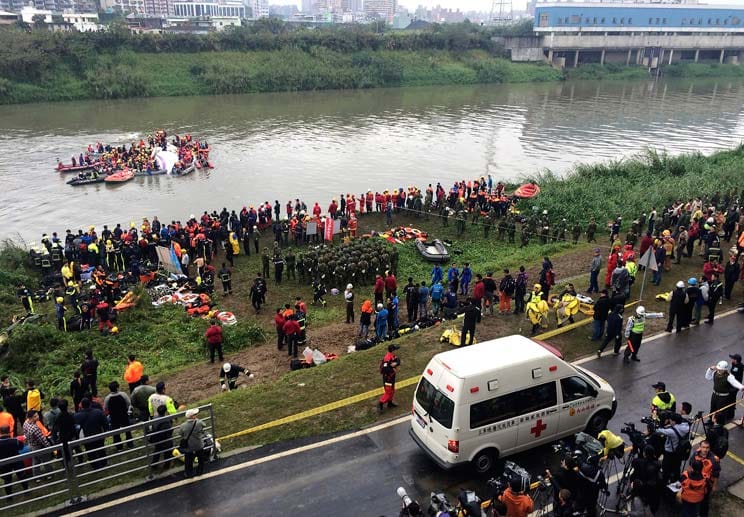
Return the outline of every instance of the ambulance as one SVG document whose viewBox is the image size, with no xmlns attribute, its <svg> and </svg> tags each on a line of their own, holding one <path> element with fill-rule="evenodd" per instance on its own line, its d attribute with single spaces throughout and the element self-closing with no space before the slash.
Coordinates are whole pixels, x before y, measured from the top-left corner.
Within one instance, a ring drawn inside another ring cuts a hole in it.
<svg viewBox="0 0 744 517">
<path fill-rule="evenodd" d="M 417 386 L 413 402 L 409 435 L 441 468 L 450 469 L 468 462 L 481 474 L 491 471 L 497 459 L 542 445 L 585 431 L 595 436 L 604 429 L 616 410 L 615 391 L 605 380 L 582 368 L 565 362 L 555 349 L 522 336 L 515 335 L 437 354 L 428 363 Z"/>
</svg>

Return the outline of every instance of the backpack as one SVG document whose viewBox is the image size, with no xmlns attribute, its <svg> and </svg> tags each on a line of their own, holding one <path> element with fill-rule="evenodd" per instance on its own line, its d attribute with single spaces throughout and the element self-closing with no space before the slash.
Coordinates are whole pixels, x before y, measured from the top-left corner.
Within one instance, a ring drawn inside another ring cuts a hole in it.
<svg viewBox="0 0 744 517">
<path fill-rule="evenodd" d="M 549 269 L 546 273 L 545 277 L 548 286 L 551 287 L 555 285 L 555 274 L 553 270 L 554 269 Z"/>
<path fill-rule="evenodd" d="M 503 291 L 504 291 L 506 295 L 511 297 L 514 294 L 516 285 L 515 281 L 513 277 L 507 277 L 509 278 L 505 279 Z"/>
<path fill-rule="evenodd" d="M 675 427 L 672 427 L 673 432 L 674 432 L 678 439 L 678 443 L 674 451 L 678 456 L 680 458 L 685 461 L 690 457 L 692 448 L 690 440 L 688 439 L 689 433 L 684 437 L 679 433 Z"/>
</svg>

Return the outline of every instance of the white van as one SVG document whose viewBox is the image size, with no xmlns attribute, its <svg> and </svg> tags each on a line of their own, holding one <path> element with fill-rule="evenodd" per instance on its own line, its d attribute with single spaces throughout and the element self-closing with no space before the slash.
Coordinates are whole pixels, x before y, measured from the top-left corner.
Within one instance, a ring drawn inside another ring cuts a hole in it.
<svg viewBox="0 0 744 517">
<path fill-rule="evenodd" d="M 526 337 L 515 335 L 441 353 L 434 356 L 426 367 L 418 384 L 413 403 L 410 436 L 445 470 L 470 461 L 478 473 L 486 473 L 492 469 L 497 458 L 523 451 L 585 430 L 594 436 L 603 429 L 616 410 L 614 389 L 605 381 L 594 374 L 564 361 L 546 347 Z"/>
</svg>

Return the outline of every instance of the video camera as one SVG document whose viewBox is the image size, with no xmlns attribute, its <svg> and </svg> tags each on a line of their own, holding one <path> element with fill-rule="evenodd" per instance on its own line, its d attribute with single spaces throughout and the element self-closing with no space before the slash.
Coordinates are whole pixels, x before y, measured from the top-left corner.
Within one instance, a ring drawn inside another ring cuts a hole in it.
<svg viewBox="0 0 744 517">
<path fill-rule="evenodd" d="M 624 423 L 624 428 L 621 428 L 621 433 L 626 434 L 629 438 L 635 453 L 640 455 L 647 444 L 646 437 L 642 432 L 636 429 L 635 424 L 631 422 Z"/>
<path fill-rule="evenodd" d="M 531 482 L 530 474 L 522 467 L 511 461 L 506 461 L 504 471 L 501 476 L 494 478 L 488 480 L 487 484 L 489 491 L 491 500 L 496 499 L 505 491 L 507 487 L 511 487 L 513 491 L 524 492 L 528 492 L 530 488 Z"/>
</svg>

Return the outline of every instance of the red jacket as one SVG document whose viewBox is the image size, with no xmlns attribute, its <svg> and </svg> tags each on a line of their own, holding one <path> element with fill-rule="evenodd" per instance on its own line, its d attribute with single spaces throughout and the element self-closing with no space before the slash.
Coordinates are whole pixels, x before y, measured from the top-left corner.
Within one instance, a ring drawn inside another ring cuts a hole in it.
<svg viewBox="0 0 744 517">
<path fill-rule="evenodd" d="M 481 300 L 485 295 L 485 288 L 484 283 L 482 280 L 475 283 L 473 294 L 473 298 L 476 300 Z"/>
<path fill-rule="evenodd" d="M 208 344 L 219 344 L 223 342 L 222 328 L 218 325 L 211 325 L 205 333 L 205 338 L 206 336 Z"/>
<path fill-rule="evenodd" d="M 374 287 L 374 292 L 375 294 L 379 294 L 383 293 L 385 285 L 385 284 L 381 277 L 380 277 L 376 279 Z"/>
<path fill-rule="evenodd" d="M 281 312 L 276 314 L 275 313 L 274 319 L 277 330 L 282 329 L 286 321 L 286 320 L 282 313 Z"/>
<path fill-rule="evenodd" d="M 396 279 L 394 275 L 390 275 L 385 278 L 384 285 L 385 283 L 385 288 L 389 291 L 395 291 L 397 288 L 397 283 Z"/>
<path fill-rule="evenodd" d="M 283 326 L 283 331 L 285 335 L 295 335 L 300 333 L 301 331 L 299 324 L 296 320 L 291 319 L 286 321 Z"/>
</svg>

